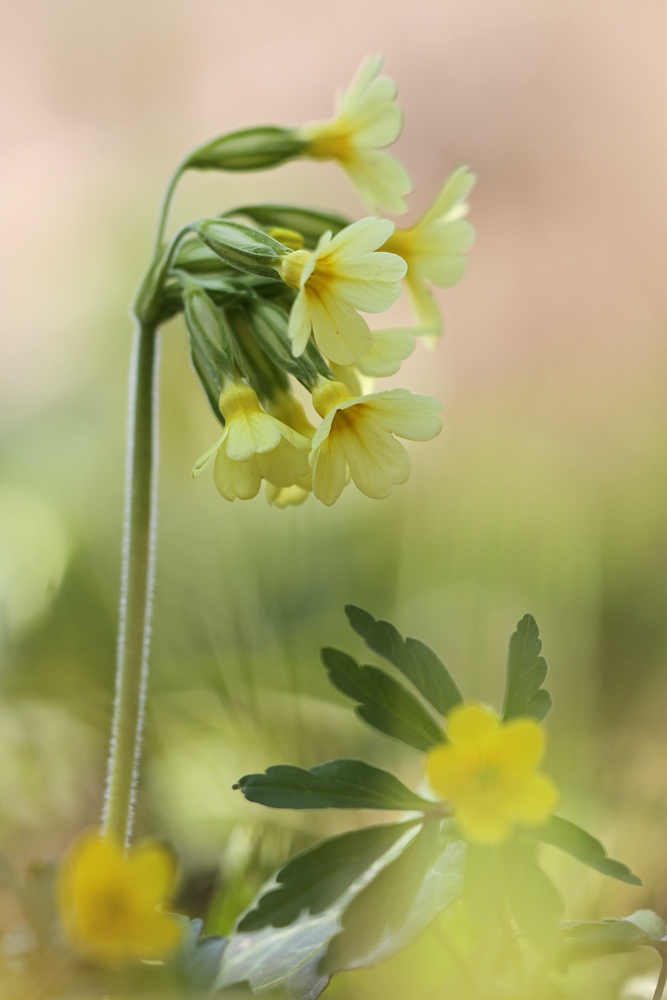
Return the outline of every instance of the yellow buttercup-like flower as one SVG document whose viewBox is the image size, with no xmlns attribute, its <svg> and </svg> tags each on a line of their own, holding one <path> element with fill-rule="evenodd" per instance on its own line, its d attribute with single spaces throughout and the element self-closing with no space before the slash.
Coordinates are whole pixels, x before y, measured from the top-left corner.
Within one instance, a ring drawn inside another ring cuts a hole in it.
<svg viewBox="0 0 667 1000">
<path fill-rule="evenodd" d="M 475 175 L 466 168 L 461 166 L 448 177 L 432 205 L 413 227 L 406 229 L 396 229 L 383 246 L 383 250 L 395 253 L 402 257 L 408 265 L 406 282 L 420 324 L 432 339 L 442 331 L 442 318 L 439 307 L 428 286 L 451 287 L 463 277 L 467 266 L 465 251 L 469 249 L 474 237 L 473 226 L 463 218 L 468 209 L 465 199 L 476 181 Z"/>
<path fill-rule="evenodd" d="M 447 718 L 448 743 L 432 748 L 427 755 L 426 764 L 427 777 L 434 791 L 451 802 L 462 830 L 471 840 L 488 844 L 500 842 L 511 834 L 515 825 L 534 826 L 546 822 L 555 807 L 558 797 L 555 787 L 547 777 L 536 770 L 544 754 L 544 733 L 538 722 L 531 718 L 518 718 L 505 723 L 483 706 L 470 702 L 456 707 Z"/>
<path fill-rule="evenodd" d="M 58 904 L 64 932 L 73 949 L 85 956 L 105 965 L 114 966 L 130 961 L 163 959 L 178 947 L 182 938 L 182 929 L 176 918 L 164 910 L 175 881 L 175 865 L 169 852 L 159 843 L 138 844 L 125 855 L 121 843 L 111 838 L 102 838 L 97 831 L 87 831 L 78 838 L 70 848 L 61 865 L 58 882 Z"/>
<path fill-rule="evenodd" d="M 310 463 L 313 468 L 313 491 L 316 497 L 329 507 L 337 500 L 345 486 L 348 470 L 356 486 L 369 498 L 382 498 L 391 494 L 393 485 L 405 482 L 409 476 L 411 465 L 407 451 L 394 435 L 411 440 L 429 440 L 441 431 L 441 423 L 436 415 L 441 407 L 437 400 L 427 396 L 415 395 L 404 389 L 396 389 L 354 398 L 342 382 L 322 380 L 312 392 L 313 404 L 323 421 L 313 437 Z"/>
<path fill-rule="evenodd" d="M 332 238 L 330 232 L 325 233 L 312 254 L 304 249 L 287 254 L 275 265 L 284 282 L 299 292 L 292 306 L 288 329 L 294 356 L 300 356 L 305 349 L 311 333 L 323 354 L 337 364 L 348 365 L 369 352 L 373 343 L 371 332 L 366 322 L 356 310 L 377 314 L 390 307 L 400 295 L 400 280 L 406 273 L 406 262 L 394 254 L 376 251 L 390 236 L 394 228 L 391 222 L 370 217 L 351 224 Z"/>
<path fill-rule="evenodd" d="M 395 105 L 396 85 L 387 77 L 378 77 L 384 57 L 376 56 L 366 58 L 348 87 L 337 99 L 336 117 L 329 121 L 312 123 L 299 130 L 299 136 L 309 144 L 304 154 L 318 160 L 335 160 L 339 162 L 370 207 L 381 207 L 396 214 L 406 211 L 404 196 L 412 190 L 412 184 L 404 167 L 390 155 L 379 150 L 398 139 L 402 126 L 402 111 Z"/>
<path fill-rule="evenodd" d="M 225 420 L 225 427 L 219 439 L 195 464 L 192 475 L 197 476 L 215 456 L 214 479 L 220 494 L 228 500 L 253 498 L 258 492 L 263 478 L 278 488 L 291 486 L 308 473 L 308 452 L 310 441 L 278 419 L 262 410 L 255 392 L 241 381 L 235 381 L 225 387 L 220 396 L 219 408 Z"/>
</svg>

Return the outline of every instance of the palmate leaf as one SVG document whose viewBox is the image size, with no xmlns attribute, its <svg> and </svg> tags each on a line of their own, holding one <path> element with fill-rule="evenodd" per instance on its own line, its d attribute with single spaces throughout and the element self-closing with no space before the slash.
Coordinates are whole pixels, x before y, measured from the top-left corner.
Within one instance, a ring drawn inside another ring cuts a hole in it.
<svg viewBox="0 0 667 1000">
<path fill-rule="evenodd" d="M 540 655 L 542 646 L 537 625 L 532 615 L 526 614 L 517 624 L 516 630 L 510 637 L 508 654 L 506 691 L 503 717 L 505 721 L 520 716 L 532 716 L 540 721 L 549 713 L 552 703 L 549 693 L 541 687 L 548 670 L 545 659 Z"/>
<path fill-rule="evenodd" d="M 446 716 L 451 709 L 463 700 L 461 693 L 446 667 L 429 647 L 419 640 L 408 637 L 404 639 L 398 630 L 388 622 L 376 619 L 366 611 L 353 605 L 346 605 L 345 612 L 352 627 L 371 650 L 382 656 L 399 669 L 404 675 L 442 716 Z"/>
<path fill-rule="evenodd" d="M 257 773 L 244 776 L 232 787 L 240 789 L 248 800 L 275 808 L 308 809 L 336 808 L 345 809 L 362 809 L 417 810 L 422 811 L 432 808 L 432 804 L 412 792 L 392 774 L 360 760 L 343 758 L 318 765 L 308 770 L 290 765 L 277 765 L 268 768 L 265 773 Z"/>
<path fill-rule="evenodd" d="M 356 714 L 381 732 L 400 740 L 420 751 L 426 751 L 433 746 L 443 742 L 445 738 L 442 729 L 425 708 L 404 686 L 377 667 L 366 665 L 361 667 L 354 658 L 343 652 L 332 648 L 325 648 L 320 653 L 332 684 L 344 694 L 358 702 Z"/>
<path fill-rule="evenodd" d="M 326 840 L 294 856 L 276 875 L 276 885 L 263 892 L 250 911 L 240 919 L 237 929 L 241 932 L 259 930 L 268 925 L 283 927 L 298 919 L 304 910 L 316 915 L 334 904 L 364 872 L 421 820 L 416 819 L 406 822 L 365 828 L 344 833 Z"/>
<path fill-rule="evenodd" d="M 555 846 L 577 858 L 578 860 L 602 873 L 632 885 L 641 886 L 643 882 L 626 865 L 608 856 L 604 847 L 598 840 L 576 825 L 560 817 L 553 816 L 546 825 L 534 828 L 530 831 L 537 839 Z"/>
<path fill-rule="evenodd" d="M 321 965 L 322 969 L 331 973 L 363 966 L 372 966 L 384 960 L 413 941 L 439 913 L 454 901 L 462 891 L 466 846 L 460 842 L 449 842 L 445 824 L 432 822 L 427 824 L 396 858 L 384 867 L 374 879 L 357 894 L 343 912 L 341 930 L 331 941 Z"/>
</svg>

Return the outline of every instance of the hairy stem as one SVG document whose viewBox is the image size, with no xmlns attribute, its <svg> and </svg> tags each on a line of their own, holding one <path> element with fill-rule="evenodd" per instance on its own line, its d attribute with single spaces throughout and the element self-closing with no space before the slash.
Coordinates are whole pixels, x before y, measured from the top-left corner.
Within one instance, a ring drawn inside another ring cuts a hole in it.
<svg viewBox="0 0 667 1000">
<path fill-rule="evenodd" d="M 157 427 L 159 347 L 156 328 L 139 323 L 135 336 L 130 375 L 124 524 L 123 532 L 122 571 L 115 700 L 102 826 L 104 834 L 116 836 L 127 846 L 131 835 L 134 801 L 141 752 L 150 636 L 155 554 L 154 548 L 156 525 L 156 480 L 158 449 Z"/>
<path fill-rule="evenodd" d="M 662 957 L 662 964 L 657 983 L 652 1000 L 661 1000 L 667 981 L 667 957 Z"/>
</svg>

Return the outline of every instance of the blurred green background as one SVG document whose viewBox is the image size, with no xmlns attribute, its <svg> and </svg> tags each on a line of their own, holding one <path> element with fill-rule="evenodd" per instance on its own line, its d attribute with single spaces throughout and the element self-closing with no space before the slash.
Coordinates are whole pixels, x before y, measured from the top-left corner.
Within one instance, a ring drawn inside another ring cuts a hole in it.
<svg viewBox="0 0 667 1000">
<path fill-rule="evenodd" d="M 279 761 L 309 765 L 339 754 L 366 757 L 418 782 L 420 757 L 365 728 L 327 684 L 317 651 L 326 643 L 362 651 L 345 624 L 343 604 L 355 602 L 434 646 L 469 695 L 499 704 L 508 634 L 527 609 L 540 624 L 556 707 L 549 721 L 549 766 L 562 788 L 564 814 L 587 825 L 644 877 L 641 893 L 555 859 L 572 917 L 667 908 L 667 734 L 666 305 L 667 144 L 664 127 L 666 13 L 658 2 L 439 2 L 235 3 L 211 0 L 96 3 L 29 0 L 0 6 L 0 219 L 0 841 L 15 863 L 57 855 L 79 827 L 95 821 L 100 805 L 113 682 L 125 424 L 125 381 L 131 332 L 127 304 L 146 262 L 161 187 L 185 150 L 226 129 L 254 123 L 296 124 L 330 115 L 334 93 L 368 51 L 384 50 L 407 120 L 396 150 L 416 181 L 409 220 L 426 206 L 448 170 L 465 161 L 481 175 L 471 200 L 477 237 L 467 278 L 442 298 L 448 332 L 434 355 L 421 348 L 386 385 L 430 393 L 443 400 L 444 432 L 435 442 L 413 446 L 413 477 L 387 501 L 370 501 L 349 488 L 331 511 L 310 498 L 303 508 L 278 511 L 263 501 L 225 503 L 207 475 L 193 482 L 189 469 L 218 432 L 189 366 L 181 321 L 164 329 L 158 573 L 146 763 L 139 807 L 139 830 L 170 837 L 183 859 L 182 907 L 202 913 L 220 884 L 229 888 L 219 926 L 232 918 L 234 881 L 251 857 L 260 880 L 295 847 L 367 816 L 269 814 L 230 790 L 237 776 Z M 175 222 L 253 200 L 289 200 L 363 214 L 355 195 L 335 166 L 303 163 L 248 177 L 188 176 L 177 201 Z M 377 972 L 367 990 L 387 989 L 387 973 Z M 400 303 L 388 323 L 407 322 L 407 305 Z M 10 927 L 16 913 L 3 901 L 0 920 Z"/>
</svg>

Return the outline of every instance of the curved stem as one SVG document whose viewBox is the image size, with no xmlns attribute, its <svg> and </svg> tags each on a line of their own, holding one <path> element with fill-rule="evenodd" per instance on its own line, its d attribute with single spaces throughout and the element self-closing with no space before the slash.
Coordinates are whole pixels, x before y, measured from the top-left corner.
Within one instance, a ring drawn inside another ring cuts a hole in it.
<svg viewBox="0 0 667 1000">
<path fill-rule="evenodd" d="M 171 205 L 176 187 L 187 167 L 187 158 L 177 166 L 168 183 L 164 193 L 155 235 L 153 249 L 153 259 L 157 258 L 164 242 L 164 237 Z"/>
<path fill-rule="evenodd" d="M 662 964 L 652 1000 L 661 1000 L 667 981 L 667 957 L 662 956 Z"/>
<path fill-rule="evenodd" d="M 155 556 L 156 502 L 158 383 L 159 359 L 158 339 L 155 327 L 140 323 L 135 334 L 130 375 L 123 554 L 115 702 L 102 824 L 103 834 L 115 836 L 127 845 L 131 834 L 134 801 L 141 751 L 146 689 Z"/>
</svg>

